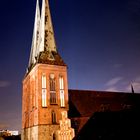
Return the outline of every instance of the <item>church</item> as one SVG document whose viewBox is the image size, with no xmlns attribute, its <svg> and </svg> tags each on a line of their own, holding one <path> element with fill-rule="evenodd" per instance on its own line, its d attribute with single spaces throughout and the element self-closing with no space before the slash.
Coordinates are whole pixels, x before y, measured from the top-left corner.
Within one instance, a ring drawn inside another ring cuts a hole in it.
<svg viewBox="0 0 140 140">
<path fill-rule="evenodd" d="M 113 92 L 97 91 L 75 90 L 69 90 L 68 87 L 67 66 L 61 57 L 58 51 L 56 46 L 53 28 L 48 0 L 42 0 L 42 9 L 40 10 L 39 4 L 39 0 L 37 0 L 33 36 L 31 49 L 29 61 L 25 75 L 23 79 L 22 105 L 22 140 L 65 140 L 80 139 L 83 133 L 83 129 L 87 124 L 92 117 L 94 113 L 99 112 L 120 111 L 126 109 L 132 109 L 139 102 L 135 100 L 140 98 L 139 94 L 129 93 L 131 94 Z"/>
</svg>

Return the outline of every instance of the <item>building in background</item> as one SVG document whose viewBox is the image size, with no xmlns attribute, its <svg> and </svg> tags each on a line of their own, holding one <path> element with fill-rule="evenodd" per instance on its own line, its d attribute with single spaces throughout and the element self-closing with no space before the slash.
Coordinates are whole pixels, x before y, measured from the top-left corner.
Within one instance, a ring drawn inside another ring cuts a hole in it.
<svg viewBox="0 0 140 140">
<path fill-rule="evenodd" d="M 0 136 L 7 136 L 5 137 L 10 136 L 15 136 L 19 135 L 18 131 L 14 131 L 6 130 L 0 130 Z"/>
</svg>

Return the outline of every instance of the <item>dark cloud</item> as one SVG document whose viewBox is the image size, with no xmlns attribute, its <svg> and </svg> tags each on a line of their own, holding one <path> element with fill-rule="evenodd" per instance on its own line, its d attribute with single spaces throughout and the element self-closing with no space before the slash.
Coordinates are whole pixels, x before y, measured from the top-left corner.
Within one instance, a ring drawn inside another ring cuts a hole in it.
<svg viewBox="0 0 140 140">
<path fill-rule="evenodd" d="M 8 87 L 10 84 L 10 82 L 6 81 L 0 81 L 0 88 Z"/>
</svg>

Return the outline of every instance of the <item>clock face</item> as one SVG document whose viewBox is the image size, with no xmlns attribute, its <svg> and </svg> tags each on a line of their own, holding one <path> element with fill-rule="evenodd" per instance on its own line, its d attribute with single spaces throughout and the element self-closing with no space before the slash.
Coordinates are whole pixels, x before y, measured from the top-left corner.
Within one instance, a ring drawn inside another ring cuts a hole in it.
<svg viewBox="0 0 140 140">
<path fill-rule="evenodd" d="M 50 78 L 53 79 L 54 79 L 54 74 L 50 74 Z"/>
</svg>

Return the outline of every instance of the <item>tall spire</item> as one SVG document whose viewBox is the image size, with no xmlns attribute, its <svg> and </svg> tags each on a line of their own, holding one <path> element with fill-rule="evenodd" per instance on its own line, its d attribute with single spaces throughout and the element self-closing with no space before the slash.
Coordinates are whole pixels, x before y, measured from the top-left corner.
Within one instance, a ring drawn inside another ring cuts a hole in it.
<svg viewBox="0 0 140 140">
<path fill-rule="evenodd" d="M 40 30 L 40 44 L 38 50 L 39 48 L 38 52 L 46 51 L 50 52 L 54 51 L 52 52 L 57 52 L 56 47 L 56 45 L 54 35 L 53 27 L 51 17 L 50 11 L 49 4 L 48 0 L 43 0 L 42 3 L 42 11 L 41 15 Z"/>
<path fill-rule="evenodd" d="M 57 51 L 55 40 L 53 28 L 51 17 L 50 11 L 49 4 L 48 0 L 42 0 L 42 7 L 40 25 L 39 43 L 38 48 L 38 52 L 37 63 L 42 63 L 54 65 L 65 65 L 65 64 L 60 56 Z"/>
<path fill-rule="evenodd" d="M 35 18 L 34 27 L 33 34 L 32 43 L 30 55 L 29 63 L 29 67 L 31 67 L 31 65 L 33 65 L 36 61 L 37 53 L 37 49 L 39 42 L 39 37 L 40 23 L 40 11 L 39 4 L 39 0 L 37 0 L 36 5 L 36 9 Z"/>
<path fill-rule="evenodd" d="M 35 20 L 32 45 L 30 57 L 28 69 L 27 73 L 36 65 L 34 64 L 40 63 L 54 65 L 65 65 L 61 57 L 58 53 L 56 47 L 55 39 L 54 34 L 53 28 L 50 11 L 49 4 L 48 0 L 42 0 L 42 7 L 41 16 L 40 18 L 39 0 L 37 0 L 36 12 L 35 19 Z"/>
</svg>

